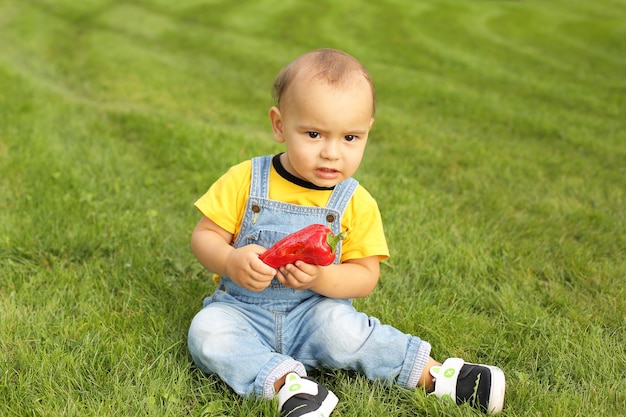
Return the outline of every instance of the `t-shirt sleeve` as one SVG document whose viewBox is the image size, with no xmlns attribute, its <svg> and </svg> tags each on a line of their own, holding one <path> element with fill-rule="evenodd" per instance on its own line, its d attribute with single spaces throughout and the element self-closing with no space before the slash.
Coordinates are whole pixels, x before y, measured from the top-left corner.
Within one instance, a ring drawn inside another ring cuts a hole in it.
<svg viewBox="0 0 626 417">
<path fill-rule="evenodd" d="M 344 229 L 347 233 L 347 237 L 342 244 L 342 262 L 348 260 L 376 256 L 383 260 L 389 257 L 389 250 L 386 241 L 381 215 L 377 204 L 374 199 L 363 187 L 359 186 L 346 210 L 344 217 L 348 221 L 343 225 Z"/>
<path fill-rule="evenodd" d="M 251 161 L 246 161 L 231 168 L 211 186 L 207 192 L 194 203 L 195 207 L 205 216 L 230 233 L 236 235 L 240 229 L 241 221 L 249 193 L 250 179 L 252 167 Z"/>
</svg>

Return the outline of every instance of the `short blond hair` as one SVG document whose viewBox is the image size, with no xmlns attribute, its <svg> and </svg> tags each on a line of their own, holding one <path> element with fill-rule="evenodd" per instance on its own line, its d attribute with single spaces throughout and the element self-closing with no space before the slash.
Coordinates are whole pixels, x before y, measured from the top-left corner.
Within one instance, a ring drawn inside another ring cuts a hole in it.
<svg viewBox="0 0 626 417">
<path fill-rule="evenodd" d="M 275 106 L 280 108 L 281 97 L 282 98 L 292 82 L 300 72 L 304 70 L 311 72 L 311 79 L 320 79 L 332 85 L 340 86 L 348 81 L 348 76 L 356 72 L 362 75 L 369 84 L 372 96 L 372 114 L 375 115 L 375 92 L 373 83 L 370 74 L 363 64 L 355 58 L 345 52 L 339 50 L 328 48 L 323 48 L 306 53 L 297 58 L 282 69 L 275 79 L 272 88 L 272 95 Z"/>
</svg>

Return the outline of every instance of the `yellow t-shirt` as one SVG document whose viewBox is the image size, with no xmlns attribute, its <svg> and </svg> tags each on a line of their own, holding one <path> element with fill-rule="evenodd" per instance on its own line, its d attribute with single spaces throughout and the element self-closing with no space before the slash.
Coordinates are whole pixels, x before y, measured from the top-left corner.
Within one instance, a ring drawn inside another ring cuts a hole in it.
<svg viewBox="0 0 626 417">
<path fill-rule="evenodd" d="M 376 202 L 366 189 L 359 185 L 348 204 L 342 217 L 341 228 L 347 232 L 347 237 L 342 243 L 341 262 L 377 255 L 381 261 L 389 256 L 380 213 Z M 195 206 L 202 214 L 233 235 L 235 240 L 240 229 L 244 214 L 246 203 L 249 196 L 252 170 L 252 161 L 248 160 L 230 168 L 227 173 L 217 180 L 203 196 L 195 202 Z M 270 173 L 269 199 L 294 204 L 321 207 L 325 207 L 333 190 L 315 190 L 294 183 L 281 176 L 272 165 Z"/>
</svg>

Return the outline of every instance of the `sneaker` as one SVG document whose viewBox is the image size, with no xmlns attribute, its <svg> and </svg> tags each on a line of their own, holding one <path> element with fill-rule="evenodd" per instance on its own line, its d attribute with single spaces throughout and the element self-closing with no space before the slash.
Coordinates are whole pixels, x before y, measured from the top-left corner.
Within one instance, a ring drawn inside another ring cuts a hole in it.
<svg viewBox="0 0 626 417">
<path fill-rule="evenodd" d="M 473 407 L 492 413 L 497 413 L 503 410 L 505 387 L 505 377 L 502 369 L 492 366 L 466 363 L 460 358 L 449 358 L 440 366 L 432 367 L 430 371 L 435 380 L 435 389 L 433 394 L 439 397 L 454 399 L 457 404 L 468 403 Z"/>
<path fill-rule="evenodd" d="M 333 393 L 310 378 L 300 376 L 294 373 L 287 374 L 285 383 L 278 393 L 279 408 L 283 417 L 328 417 L 334 409 L 338 402 L 338 398 Z"/>
</svg>

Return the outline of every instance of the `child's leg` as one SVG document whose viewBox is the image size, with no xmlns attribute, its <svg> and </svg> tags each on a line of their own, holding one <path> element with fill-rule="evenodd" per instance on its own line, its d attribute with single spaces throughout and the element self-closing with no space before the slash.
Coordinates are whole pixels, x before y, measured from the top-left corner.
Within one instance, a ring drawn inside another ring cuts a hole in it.
<svg viewBox="0 0 626 417">
<path fill-rule="evenodd" d="M 303 365 L 290 357 L 276 352 L 276 349 L 272 346 L 274 325 L 271 313 L 255 312 L 253 319 L 228 303 L 213 302 L 199 312 L 193 319 L 189 329 L 188 340 L 189 351 L 196 365 L 205 372 L 216 374 L 240 395 L 270 398 L 275 394 L 274 383 L 283 376 L 291 372 L 304 376 L 306 371 Z"/>
<path fill-rule="evenodd" d="M 429 344 L 412 335 L 405 334 L 390 326 L 381 324 L 379 320 L 356 311 L 349 301 L 324 298 L 319 298 L 291 312 L 288 318 L 286 334 L 293 335 L 289 343 L 285 345 L 285 352 L 310 367 L 328 367 L 336 369 L 346 369 L 358 371 L 370 379 L 383 381 L 390 384 L 394 383 L 413 390 L 420 382 L 429 384 L 432 377 L 425 373 L 426 365 L 431 362 Z"/>
<path fill-rule="evenodd" d="M 441 366 L 440 362 L 434 360 L 433 358 L 429 357 L 427 362 L 422 371 L 422 373 L 417 385 L 419 387 L 423 388 L 427 393 L 431 393 L 435 389 L 434 382 L 434 378 L 430 371 L 433 367 L 437 366 Z"/>
<path fill-rule="evenodd" d="M 296 349 L 289 353 L 309 367 L 323 366 L 339 369 L 347 369 L 359 371 L 370 379 L 393 383 L 411 389 L 418 386 L 441 397 L 451 397 L 458 403 L 466 402 L 477 408 L 493 412 L 501 411 L 503 405 L 505 384 L 504 375 L 499 368 L 484 365 L 468 364 L 459 359 L 450 359 L 442 364 L 430 357 L 430 345 L 416 337 L 405 334 L 394 328 L 380 323 L 377 319 L 358 312 L 347 301 L 326 299 L 308 306 L 307 310 L 297 322 L 300 327 L 293 330 L 296 335 L 292 344 Z"/>
</svg>

